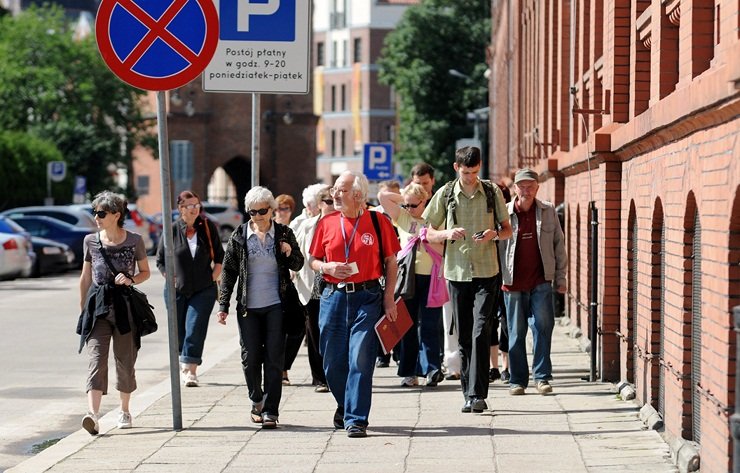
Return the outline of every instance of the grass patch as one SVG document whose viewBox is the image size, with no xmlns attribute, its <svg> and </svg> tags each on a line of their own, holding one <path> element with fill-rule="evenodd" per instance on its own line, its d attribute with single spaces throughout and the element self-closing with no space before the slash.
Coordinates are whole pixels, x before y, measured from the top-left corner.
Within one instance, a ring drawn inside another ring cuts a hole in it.
<svg viewBox="0 0 740 473">
<path fill-rule="evenodd" d="M 50 439 L 40 443 L 34 444 L 31 448 L 31 453 L 35 455 L 52 446 L 58 442 L 63 438 L 58 438 L 54 439 Z"/>
</svg>

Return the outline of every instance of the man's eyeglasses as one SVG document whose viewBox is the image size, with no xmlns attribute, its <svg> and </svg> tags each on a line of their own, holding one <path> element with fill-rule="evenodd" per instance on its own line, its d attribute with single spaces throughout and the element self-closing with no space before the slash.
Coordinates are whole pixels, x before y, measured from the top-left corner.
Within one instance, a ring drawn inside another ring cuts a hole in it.
<svg viewBox="0 0 740 473">
<path fill-rule="evenodd" d="M 251 216 L 255 216 L 258 214 L 263 216 L 267 214 L 270 209 L 271 208 L 263 208 L 258 210 L 252 209 L 248 210 L 248 214 Z"/>
<path fill-rule="evenodd" d="M 95 216 L 101 219 L 103 219 L 107 217 L 108 213 L 112 213 L 111 212 L 103 210 L 95 211 L 94 209 L 92 212 L 93 216 Z"/>
<path fill-rule="evenodd" d="M 201 208 L 201 204 L 198 203 L 196 204 L 181 205 L 181 207 L 188 210 L 199 209 Z"/>
<path fill-rule="evenodd" d="M 334 200 L 332 199 L 322 199 L 322 202 L 328 205 L 332 205 L 334 204 Z"/>
<path fill-rule="evenodd" d="M 410 209 L 408 208 L 414 209 L 418 208 L 421 204 L 422 203 L 419 203 L 415 204 L 401 204 L 400 207 L 406 209 Z"/>
<path fill-rule="evenodd" d="M 289 207 L 278 207 L 277 210 L 281 212 L 290 212 L 291 210 L 291 208 Z"/>
</svg>

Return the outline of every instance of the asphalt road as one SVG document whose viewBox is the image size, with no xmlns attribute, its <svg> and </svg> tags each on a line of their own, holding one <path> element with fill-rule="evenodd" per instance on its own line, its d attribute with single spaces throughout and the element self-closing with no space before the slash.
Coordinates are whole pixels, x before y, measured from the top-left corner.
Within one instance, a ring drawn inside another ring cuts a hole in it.
<svg viewBox="0 0 740 473">
<path fill-rule="evenodd" d="M 2 372 L 0 379 L 0 472 L 23 461 L 46 442 L 63 437 L 80 428 L 80 421 L 87 409 L 84 389 L 87 370 L 87 356 L 77 353 L 79 338 L 75 333 L 79 310 L 78 271 L 36 279 L 22 279 L 0 282 L 0 348 L 2 352 Z M 158 332 L 143 339 L 136 366 L 138 387 L 140 393 L 169 378 L 169 350 L 167 326 L 162 291 L 165 282 L 150 259 L 150 265 L 153 270 L 151 279 L 140 286 L 154 306 L 159 326 Z M 219 326 L 213 316 L 206 342 L 204 360 L 208 355 L 209 350 L 227 344 L 238 347 L 236 325 Z M 118 407 L 118 394 L 115 390 L 115 370 L 111 361 L 111 376 L 108 395 L 104 397 L 100 413 L 104 414 Z"/>
</svg>

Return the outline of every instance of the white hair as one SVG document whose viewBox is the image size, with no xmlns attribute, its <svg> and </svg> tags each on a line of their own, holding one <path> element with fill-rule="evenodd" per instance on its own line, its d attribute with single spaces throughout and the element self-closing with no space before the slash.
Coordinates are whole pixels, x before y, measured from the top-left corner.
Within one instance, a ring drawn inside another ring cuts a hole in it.
<svg viewBox="0 0 740 473">
<path fill-rule="evenodd" d="M 244 199 L 245 209 L 248 210 L 261 203 L 268 204 L 273 210 L 277 208 L 277 203 L 271 191 L 263 186 L 256 186 L 248 191 Z"/>
<path fill-rule="evenodd" d="M 367 200 L 369 185 L 368 181 L 365 175 L 360 173 L 347 170 L 340 175 L 350 175 L 354 177 L 352 186 L 352 190 L 360 193 L 361 199 L 363 202 Z"/>
<path fill-rule="evenodd" d="M 304 207 L 310 207 L 317 208 L 319 204 L 320 199 L 319 198 L 320 192 L 328 186 L 322 183 L 318 183 L 307 186 L 302 193 L 302 199 Z"/>
</svg>

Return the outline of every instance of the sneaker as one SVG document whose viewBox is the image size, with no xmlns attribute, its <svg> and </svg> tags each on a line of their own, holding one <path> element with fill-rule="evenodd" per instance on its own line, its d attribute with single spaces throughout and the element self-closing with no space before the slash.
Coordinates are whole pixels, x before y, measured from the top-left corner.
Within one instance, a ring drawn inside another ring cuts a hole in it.
<svg viewBox="0 0 740 473">
<path fill-rule="evenodd" d="M 401 386 L 407 387 L 411 387 L 418 386 L 418 380 L 416 376 L 410 376 L 404 378 L 401 383 Z"/>
<path fill-rule="evenodd" d="M 488 409 L 487 403 L 486 403 L 485 399 L 479 398 L 475 397 L 477 398 L 471 398 L 471 408 L 472 412 L 477 413 L 481 413 L 484 411 Z"/>
<path fill-rule="evenodd" d="M 366 428 L 361 426 L 355 425 L 350 425 L 347 429 L 347 436 L 350 438 L 362 438 L 367 437 Z"/>
<path fill-rule="evenodd" d="M 489 383 L 493 383 L 495 381 L 499 379 L 501 379 L 501 374 L 497 368 L 491 368 L 489 372 Z"/>
<path fill-rule="evenodd" d="M 549 394 L 553 391 L 552 387 L 547 380 L 540 380 L 542 381 L 538 381 L 536 387 L 538 392 L 543 395 Z"/>
<path fill-rule="evenodd" d="M 523 386 L 515 385 L 511 385 L 510 389 L 509 390 L 509 394 L 513 396 L 522 395 L 526 394 L 525 393 L 525 389 Z"/>
<path fill-rule="evenodd" d="M 121 411 L 121 412 L 118 419 L 118 428 L 121 429 L 128 429 L 132 428 L 132 418 L 130 413 L 128 412 Z"/>
<path fill-rule="evenodd" d="M 318 393 L 328 393 L 329 391 L 327 384 L 318 384 L 317 386 L 316 384 L 314 391 Z"/>
<path fill-rule="evenodd" d="M 501 371 L 501 380 L 503 384 L 509 384 L 510 380 L 510 373 L 508 369 L 505 369 Z"/>
<path fill-rule="evenodd" d="M 277 426 L 278 421 L 278 417 L 271 414 L 265 414 L 263 417 L 262 427 L 260 428 L 265 429 L 275 429 Z"/>
<path fill-rule="evenodd" d="M 186 387 L 197 387 L 199 386 L 199 382 L 196 374 L 194 373 L 188 372 L 185 376 L 185 383 L 184 383 Z"/>
<path fill-rule="evenodd" d="M 426 387 L 433 387 L 437 386 L 440 382 L 444 380 L 444 376 L 440 370 L 436 370 L 429 373 L 426 378 Z"/>
<path fill-rule="evenodd" d="M 379 368 L 385 368 L 389 367 L 389 362 L 383 359 L 379 358 L 376 361 L 375 366 Z"/>
<path fill-rule="evenodd" d="M 98 414 L 88 413 L 82 419 L 81 426 L 92 435 L 97 435 L 99 432 Z"/>
</svg>

